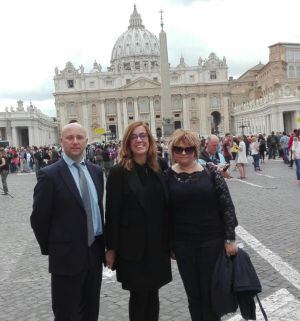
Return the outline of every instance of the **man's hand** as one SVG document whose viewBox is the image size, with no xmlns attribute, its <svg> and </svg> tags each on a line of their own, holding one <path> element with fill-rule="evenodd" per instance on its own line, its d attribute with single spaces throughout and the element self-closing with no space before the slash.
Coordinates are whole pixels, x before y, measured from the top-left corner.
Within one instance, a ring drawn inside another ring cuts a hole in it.
<svg viewBox="0 0 300 321">
<path fill-rule="evenodd" d="M 116 257 L 116 253 L 115 250 L 108 250 L 106 253 L 106 264 L 108 268 L 112 269 L 114 265 Z"/>
</svg>

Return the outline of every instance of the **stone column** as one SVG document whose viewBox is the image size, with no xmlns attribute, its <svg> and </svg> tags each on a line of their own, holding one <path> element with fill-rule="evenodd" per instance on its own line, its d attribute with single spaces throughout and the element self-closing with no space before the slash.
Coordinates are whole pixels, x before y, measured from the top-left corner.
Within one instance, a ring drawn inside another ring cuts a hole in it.
<svg viewBox="0 0 300 321">
<path fill-rule="evenodd" d="M 28 126 L 28 132 L 29 146 L 35 145 L 34 137 L 33 132 L 33 128 L 32 126 Z"/>
<path fill-rule="evenodd" d="M 296 110 L 294 113 L 295 117 L 294 118 L 293 129 L 297 129 L 300 128 L 300 122 L 297 122 L 297 119 L 300 119 L 300 110 Z"/>
<path fill-rule="evenodd" d="M 201 94 L 199 95 L 200 113 L 200 135 L 203 136 L 208 134 L 207 125 L 207 120 L 206 103 L 206 98 L 207 94 Z"/>
<path fill-rule="evenodd" d="M 137 99 L 139 98 L 135 97 L 133 98 L 134 106 L 134 120 L 137 121 L 139 120 L 139 115 L 138 106 Z"/>
<path fill-rule="evenodd" d="M 13 126 L 12 127 L 12 139 L 11 146 L 18 147 L 19 147 L 19 144 L 17 132 L 17 127 Z"/>
<path fill-rule="evenodd" d="M 223 104 L 222 102 L 223 108 L 223 116 L 224 122 L 223 126 L 224 130 L 224 134 L 228 132 L 230 132 L 229 123 L 229 105 L 228 101 L 229 93 L 224 93 L 222 98 Z"/>
<path fill-rule="evenodd" d="M 187 101 L 188 97 L 187 95 L 182 95 L 183 103 L 183 126 L 184 130 L 188 130 L 190 129 L 190 125 L 189 114 L 188 105 Z"/>
<path fill-rule="evenodd" d="M 117 99 L 117 115 L 118 131 L 118 137 L 121 141 L 123 134 L 122 117 L 121 108 L 122 103 L 122 99 Z"/>
<path fill-rule="evenodd" d="M 150 129 L 153 136 L 156 137 L 156 130 L 155 121 L 154 104 L 154 99 L 153 97 L 149 97 L 150 101 Z"/>
<path fill-rule="evenodd" d="M 39 127 L 37 123 L 36 126 L 33 127 L 33 131 L 34 139 L 35 142 L 34 143 L 37 147 L 41 146 L 40 139 Z"/>
<path fill-rule="evenodd" d="M 64 105 L 58 105 L 57 109 L 60 117 L 60 123 L 61 127 L 60 130 L 61 131 L 63 127 L 67 124 L 67 120 L 65 119 L 67 119 L 66 114 L 67 116 L 67 107 L 64 103 Z"/>
<path fill-rule="evenodd" d="M 123 100 L 123 116 L 124 132 L 127 127 L 128 125 L 128 119 L 127 106 L 127 102 L 126 98 L 124 99 Z"/>
<path fill-rule="evenodd" d="M 100 101 L 100 127 L 106 129 L 106 124 L 105 109 L 105 101 L 106 100 L 102 99 Z"/>
<path fill-rule="evenodd" d="M 282 133 L 284 130 L 284 125 L 283 112 L 278 112 L 277 115 L 277 120 L 278 126 L 277 128 L 279 128 L 276 130 Z"/>
<path fill-rule="evenodd" d="M 82 105 L 82 119 L 80 120 L 79 121 L 86 130 L 87 132 L 88 140 L 90 140 L 91 139 L 90 134 L 90 126 L 89 121 L 88 104 L 85 102 L 83 102 Z"/>
</svg>

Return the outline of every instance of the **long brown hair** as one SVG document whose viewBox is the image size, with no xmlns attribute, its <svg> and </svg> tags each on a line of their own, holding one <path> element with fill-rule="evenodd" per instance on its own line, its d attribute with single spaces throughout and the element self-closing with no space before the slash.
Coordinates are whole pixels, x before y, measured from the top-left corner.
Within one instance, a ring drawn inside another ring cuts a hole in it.
<svg viewBox="0 0 300 321">
<path fill-rule="evenodd" d="M 159 168 L 157 160 L 157 147 L 154 139 L 148 126 L 145 122 L 140 121 L 136 121 L 128 125 L 128 126 L 125 130 L 119 154 L 118 159 L 120 165 L 130 171 L 133 167 L 133 154 L 130 148 L 130 139 L 131 135 L 135 129 L 140 126 L 144 127 L 147 133 L 149 142 L 149 148 L 147 154 L 147 158 L 146 162 L 153 171 L 157 172 Z"/>
</svg>

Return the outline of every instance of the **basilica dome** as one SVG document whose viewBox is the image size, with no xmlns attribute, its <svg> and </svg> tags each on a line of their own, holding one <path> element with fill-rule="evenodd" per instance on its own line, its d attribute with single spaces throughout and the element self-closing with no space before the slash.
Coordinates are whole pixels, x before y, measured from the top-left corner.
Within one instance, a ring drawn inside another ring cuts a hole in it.
<svg viewBox="0 0 300 321">
<path fill-rule="evenodd" d="M 127 31 L 124 32 L 117 40 L 112 51 L 111 60 L 111 66 L 113 70 L 118 70 L 122 69 L 127 70 L 134 60 L 134 65 L 138 62 L 143 62 L 148 61 L 150 64 L 158 61 L 160 55 L 159 46 L 159 42 L 156 36 L 145 28 L 142 22 L 141 16 L 137 11 L 135 4 L 134 6 L 134 10 L 130 17 L 130 23 Z M 145 67 L 144 65 L 139 68 Z"/>
</svg>

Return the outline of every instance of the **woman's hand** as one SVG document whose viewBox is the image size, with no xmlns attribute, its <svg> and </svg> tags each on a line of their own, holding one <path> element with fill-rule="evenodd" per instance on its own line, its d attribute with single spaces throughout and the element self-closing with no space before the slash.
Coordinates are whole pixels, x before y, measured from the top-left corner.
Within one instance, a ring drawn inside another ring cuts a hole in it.
<svg viewBox="0 0 300 321">
<path fill-rule="evenodd" d="M 106 253 L 106 264 L 108 268 L 112 269 L 112 268 L 114 265 L 116 257 L 116 253 L 115 250 L 108 250 Z"/>
<path fill-rule="evenodd" d="M 233 241 L 229 243 L 225 243 L 225 249 L 227 256 L 232 256 L 236 255 L 236 254 L 238 250 L 238 248 L 235 242 Z"/>
</svg>

